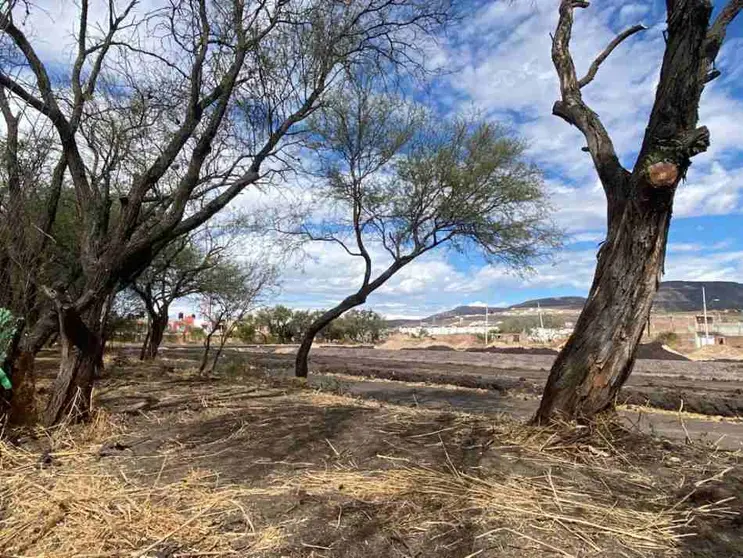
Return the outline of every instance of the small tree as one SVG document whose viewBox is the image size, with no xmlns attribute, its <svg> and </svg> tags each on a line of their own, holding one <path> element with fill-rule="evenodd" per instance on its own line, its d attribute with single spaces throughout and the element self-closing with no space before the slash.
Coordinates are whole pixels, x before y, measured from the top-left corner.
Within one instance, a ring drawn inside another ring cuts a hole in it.
<svg viewBox="0 0 743 558">
<path fill-rule="evenodd" d="M 280 305 L 270 308 L 264 308 L 259 310 L 256 315 L 256 321 L 259 326 L 268 332 L 273 341 L 283 344 L 292 342 L 294 335 L 295 328 L 293 323 L 294 317 L 294 313 L 290 308 Z"/>
<path fill-rule="evenodd" d="M 224 252 L 224 247 L 220 246 L 203 247 L 195 237 L 184 237 L 167 247 L 137 279 L 131 287 L 141 299 L 148 316 L 148 329 L 140 355 L 141 360 L 153 360 L 156 356 L 168 324 L 170 306 L 175 300 L 197 294 L 208 288 L 211 279 L 210 274 L 219 263 Z"/>
<path fill-rule="evenodd" d="M 275 282 L 276 276 L 275 269 L 257 261 L 245 264 L 223 263 L 214 268 L 209 284 L 201 296 L 201 312 L 205 319 L 204 351 L 199 369 L 200 373 L 207 373 L 214 370 L 227 341 L 234 331 L 256 305 L 261 295 Z M 216 351 L 210 361 L 213 336 L 218 332 L 220 341 Z"/>
<path fill-rule="evenodd" d="M 234 334 L 241 342 L 250 343 L 254 343 L 258 332 L 255 317 L 252 315 L 247 315 L 235 325 Z"/>
<path fill-rule="evenodd" d="M 335 97 L 329 107 L 312 121 L 313 143 L 324 183 L 321 193 L 324 200 L 333 200 L 336 210 L 332 219 L 323 223 L 301 223 L 289 231 L 308 239 L 338 244 L 351 256 L 364 260 L 364 274 L 356 291 L 317 318 L 304 336 L 296 358 L 296 376 L 305 377 L 308 372 L 308 356 L 315 336 L 345 312 L 366 302 L 368 296 L 384 284 L 401 269 L 422 255 L 441 246 L 463 251 L 479 250 L 487 260 L 523 269 L 556 239 L 554 230 L 546 224 L 545 196 L 539 171 L 523 159 L 525 144 L 490 122 L 461 119 L 450 122 L 424 118 L 419 111 L 393 97 L 377 94 L 372 81 L 361 79 Z M 370 247 L 379 247 L 386 253 L 387 261 L 381 272 L 375 273 L 374 257 Z"/>
<path fill-rule="evenodd" d="M 712 5 L 709 0 L 667 0 L 666 46 L 654 103 L 634 167 L 630 172 L 621 165 L 610 136 L 599 117 L 583 99 L 583 89 L 593 81 L 601 64 L 622 41 L 646 28 L 639 24 L 619 34 L 594 61 L 583 78 L 578 78 L 570 47 L 575 8 L 589 8 L 589 2 L 582 0 L 562 0 L 552 46 L 552 57 L 560 82 L 560 98 L 553 107 L 553 113 L 578 129 L 583 135 L 607 199 L 608 231 L 599 253 L 596 271 L 588 298 L 572 335 L 553 365 L 535 421 L 543 424 L 556 418 L 589 420 L 596 414 L 612 407 L 619 391 L 631 374 L 637 350 L 663 273 L 668 235 L 676 189 L 685 177 L 692 157 L 706 150 L 710 142 L 709 130 L 703 126 L 697 128 L 699 103 L 706 84 L 720 75 L 714 64 L 730 24 L 743 8 L 743 0 L 730 0 L 711 23 Z"/>
</svg>

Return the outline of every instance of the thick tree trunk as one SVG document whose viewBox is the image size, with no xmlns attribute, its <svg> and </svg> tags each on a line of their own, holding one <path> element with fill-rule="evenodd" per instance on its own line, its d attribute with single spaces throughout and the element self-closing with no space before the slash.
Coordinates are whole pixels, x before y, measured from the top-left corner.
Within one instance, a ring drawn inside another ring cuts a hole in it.
<svg viewBox="0 0 743 558">
<path fill-rule="evenodd" d="M 35 418 L 34 398 L 35 394 L 34 354 L 21 350 L 21 338 L 24 332 L 25 322 L 21 318 L 17 323 L 16 330 L 13 338 L 6 349 L 6 355 L 4 361 L 0 365 L 12 382 L 12 390 L 0 393 L 0 423 L 7 422 L 11 424 L 26 424 L 34 422 Z"/>
<path fill-rule="evenodd" d="M 47 406 L 44 412 L 43 421 L 45 425 L 51 426 L 65 420 L 77 421 L 86 419 L 90 415 L 93 384 L 103 367 L 103 345 L 101 341 L 101 333 L 105 324 L 101 324 L 102 316 L 102 306 L 106 301 L 104 297 L 100 304 L 94 305 L 85 315 L 85 320 L 69 305 L 58 304 L 62 351 L 59 373 L 55 379 Z"/>
<path fill-rule="evenodd" d="M 168 325 L 168 309 L 166 306 L 161 313 L 150 317 L 150 325 L 146 339 L 142 349 L 141 360 L 153 360 L 156 358 L 166 330 Z"/>
<path fill-rule="evenodd" d="M 15 359 L 11 369 L 13 386 L 12 397 L 10 403 L 10 410 L 8 419 L 10 424 L 18 425 L 31 424 L 36 422 L 35 392 L 35 354 L 23 350 Z"/>
<path fill-rule="evenodd" d="M 671 208 L 664 203 L 659 210 L 652 209 L 653 199 L 627 205 L 623 217 L 614 223 L 607 240 L 600 251 L 597 269 L 587 302 L 571 337 L 553 365 L 540 407 L 535 418 L 539 424 L 558 417 L 566 420 L 589 418 L 612 407 L 620 389 L 632 371 L 636 351 L 642 336 L 662 274 Z M 638 211 L 640 205 L 651 208 L 644 212 Z"/>
<path fill-rule="evenodd" d="M 316 335 L 345 312 L 366 302 L 366 295 L 362 293 L 358 293 L 345 299 L 337 306 L 327 311 L 314 322 L 310 326 L 304 335 L 296 356 L 295 363 L 295 373 L 296 377 L 305 378 L 308 376 L 308 360 L 310 351 Z"/>
<path fill-rule="evenodd" d="M 739 2 L 729 3 L 713 26 L 709 27 L 712 5 L 708 0 L 689 0 L 667 3 L 668 21 L 665 52 L 654 104 L 639 155 L 631 174 L 621 167 L 608 134 L 595 113 L 584 104 L 579 89 L 592 80 L 602 59 L 597 59 L 588 75 L 579 83 L 568 47 L 572 29 L 574 8 L 588 8 L 588 2 L 562 1 L 560 8 L 560 18 L 553 42 L 553 58 L 561 83 L 561 97 L 552 111 L 582 131 L 607 196 L 608 208 L 608 236 L 599 253 L 597 269 L 587 302 L 571 337 L 553 365 L 535 421 L 542 424 L 556 419 L 590 420 L 597 414 L 612 407 L 620 390 L 632 371 L 636 353 L 662 276 L 668 232 L 676 189 L 688 170 L 692 158 L 709 146 L 709 131 L 704 127 L 697 128 L 699 103 L 705 83 L 714 78 L 714 59 L 725 35 L 725 28 L 742 7 Z M 605 58 L 618 43 L 642 27 L 635 27 L 618 36 L 602 54 Z"/>
</svg>

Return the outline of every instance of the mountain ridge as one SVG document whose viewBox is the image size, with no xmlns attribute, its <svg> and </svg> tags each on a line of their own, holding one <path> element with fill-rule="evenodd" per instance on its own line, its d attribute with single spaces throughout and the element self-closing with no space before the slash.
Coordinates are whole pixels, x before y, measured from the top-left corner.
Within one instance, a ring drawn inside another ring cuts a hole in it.
<svg viewBox="0 0 743 558">
<path fill-rule="evenodd" d="M 706 289 L 707 310 L 724 310 L 743 309 L 743 283 L 728 281 L 668 281 L 662 283 L 654 301 L 653 310 L 664 312 L 690 312 L 702 310 L 702 287 Z M 581 296 L 565 296 L 563 297 L 551 297 L 529 300 L 506 307 L 490 307 L 489 312 L 494 313 L 515 310 L 540 307 L 544 310 L 573 310 L 580 311 L 585 303 L 586 298 Z M 463 316 L 485 316 L 485 306 L 460 305 L 450 310 L 434 314 L 420 320 L 389 320 L 388 324 L 400 325 L 422 322 L 429 324 Z"/>
</svg>

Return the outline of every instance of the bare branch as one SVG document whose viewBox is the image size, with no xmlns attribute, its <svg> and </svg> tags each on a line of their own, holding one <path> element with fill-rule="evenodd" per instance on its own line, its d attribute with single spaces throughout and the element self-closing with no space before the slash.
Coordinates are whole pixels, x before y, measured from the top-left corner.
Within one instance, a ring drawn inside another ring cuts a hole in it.
<svg viewBox="0 0 743 558">
<path fill-rule="evenodd" d="M 570 44 L 573 22 L 573 13 L 575 8 L 587 8 L 590 3 L 577 0 L 562 0 L 559 19 L 552 45 L 552 58 L 560 81 L 561 99 L 556 102 L 553 108 L 553 113 L 579 129 L 583 134 L 587 142 L 587 146 L 608 197 L 617 195 L 616 187 L 626 182 L 629 172 L 621 166 L 610 137 L 597 114 L 590 109 L 582 99 L 580 83 L 577 78 L 574 61 L 570 52 Z M 597 59 L 589 73 L 582 81 L 590 82 L 604 58 L 616 47 L 610 45 L 605 52 Z"/>
<path fill-rule="evenodd" d="M 585 77 L 582 78 L 579 82 L 579 87 L 582 88 L 591 82 L 595 77 L 601 64 L 605 61 L 615 48 L 622 42 L 631 36 L 639 32 L 647 29 L 647 27 L 641 24 L 638 24 L 627 29 L 615 37 L 604 50 L 598 56 L 591 65 Z"/>
<path fill-rule="evenodd" d="M 713 23 L 709 28 L 704 46 L 704 55 L 700 72 L 704 77 L 703 83 L 707 83 L 719 77 L 720 72 L 714 68 L 714 63 L 725 38 L 728 27 L 743 9 L 743 0 L 729 0 L 728 4 L 724 6 Z"/>
</svg>

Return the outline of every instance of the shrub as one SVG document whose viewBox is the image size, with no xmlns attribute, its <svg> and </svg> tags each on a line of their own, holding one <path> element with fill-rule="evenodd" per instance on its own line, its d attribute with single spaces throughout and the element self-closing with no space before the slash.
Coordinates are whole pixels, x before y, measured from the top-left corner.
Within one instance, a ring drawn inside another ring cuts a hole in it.
<svg viewBox="0 0 743 558">
<path fill-rule="evenodd" d="M 660 332 L 655 338 L 655 341 L 662 344 L 670 346 L 676 345 L 680 340 L 679 336 L 675 332 L 669 331 Z"/>
</svg>

